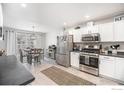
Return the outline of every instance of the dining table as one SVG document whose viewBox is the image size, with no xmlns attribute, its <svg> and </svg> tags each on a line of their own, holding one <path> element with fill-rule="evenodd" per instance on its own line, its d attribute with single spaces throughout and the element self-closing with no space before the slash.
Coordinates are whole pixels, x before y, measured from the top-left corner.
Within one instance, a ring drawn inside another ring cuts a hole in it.
<svg viewBox="0 0 124 93">
<path fill-rule="evenodd" d="M 41 56 L 45 54 L 44 53 L 43 49 L 39 48 L 33 48 L 31 49 L 24 49 L 24 51 L 25 51 L 27 55 L 27 59 L 28 63 L 32 63 L 32 59 L 33 59 L 38 62 L 40 62 Z"/>
</svg>

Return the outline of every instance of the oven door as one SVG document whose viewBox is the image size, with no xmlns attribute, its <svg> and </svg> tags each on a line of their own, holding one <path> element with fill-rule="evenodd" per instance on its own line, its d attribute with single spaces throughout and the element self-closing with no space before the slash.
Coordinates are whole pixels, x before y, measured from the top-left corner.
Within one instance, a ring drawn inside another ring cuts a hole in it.
<svg viewBox="0 0 124 93">
<path fill-rule="evenodd" d="M 95 56 L 89 56 L 89 66 L 91 67 L 98 68 L 99 62 L 99 58 Z"/>
<path fill-rule="evenodd" d="M 80 55 L 80 64 L 85 65 L 89 65 L 89 56 L 87 55 Z"/>
</svg>

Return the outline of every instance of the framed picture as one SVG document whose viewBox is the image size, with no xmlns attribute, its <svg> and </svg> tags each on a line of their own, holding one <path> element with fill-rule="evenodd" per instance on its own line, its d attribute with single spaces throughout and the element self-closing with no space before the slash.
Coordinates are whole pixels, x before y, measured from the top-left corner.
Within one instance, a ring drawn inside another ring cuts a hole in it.
<svg viewBox="0 0 124 93">
<path fill-rule="evenodd" d="M 2 27 L 0 27 L 0 37 L 2 37 Z"/>
</svg>

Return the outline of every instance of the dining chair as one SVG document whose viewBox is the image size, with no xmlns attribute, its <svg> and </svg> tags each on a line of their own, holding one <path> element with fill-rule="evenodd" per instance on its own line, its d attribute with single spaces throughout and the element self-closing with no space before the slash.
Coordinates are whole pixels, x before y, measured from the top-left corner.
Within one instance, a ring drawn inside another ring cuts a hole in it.
<svg viewBox="0 0 124 93">
<path fill-rule="evenodd" d="M 22 49 L 19 49 L 20 56 L 20 60 L 23 64 L 23 58 L 26 57 L 28 57 L 23 53 Z"/>
</svg>

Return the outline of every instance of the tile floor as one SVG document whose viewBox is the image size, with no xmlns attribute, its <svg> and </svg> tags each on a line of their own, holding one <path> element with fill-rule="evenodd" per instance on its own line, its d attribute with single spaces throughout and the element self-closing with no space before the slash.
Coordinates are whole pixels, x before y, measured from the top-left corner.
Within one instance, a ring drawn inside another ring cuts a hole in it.
<svg viewBox="0 0 124 93">
<path fill-rule="evenodd" d="M 91 82 L 92 82 L 97 85 L 119 85 L 119 84 L 111 80 L 100 77 L 97 77 L 83 72 L 73 68 L 72 67 L 66 68 L 62 66 L 56 64 L 54 60 L 47 58 L 45 58 L 45 59 L 40 62 L 42 63 L 34 63 L 31 65 L 27 63 L 24 63 L 24 66 L 34 75 L 35 79 L 30 85 L 57 85 L 56 83 L 40 72 L 41 71 L 52 66 L 55 66 L 64 70 L 75 75 Z"/>
</svg>

